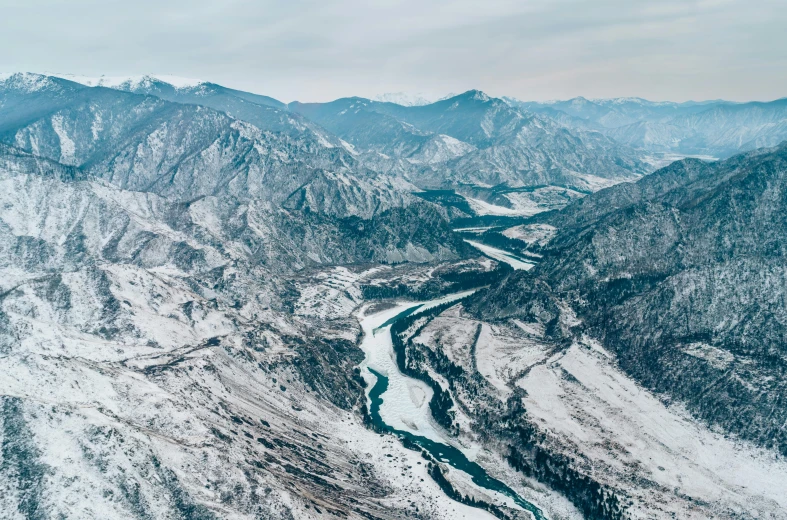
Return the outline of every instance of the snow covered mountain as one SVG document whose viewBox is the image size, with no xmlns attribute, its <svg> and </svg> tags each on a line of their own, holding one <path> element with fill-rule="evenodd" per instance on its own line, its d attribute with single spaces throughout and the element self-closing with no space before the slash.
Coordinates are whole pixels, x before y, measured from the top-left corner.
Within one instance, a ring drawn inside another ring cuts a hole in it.
<svg viewBox="0 0 787 520">
<path fill-rule="evenodd" d="M 270 106 L 276 108 L 284 108 L 285 104 L 270 97 L 231 89 L 209 82 L 201 80 L 168 75 L 112 76 L 89 77 L 64 74 L 52 74 L 51 76 L 61 78 L 91 87 L 103 87 L 140 94 L 154 95 L 172 101 L 213 97 L 219 95 L 235 96 L 260 105 Z"/>
<path fill-rule="evenodd" d="M 36 75 L 19 74 L 4 78 L 0 87 L 0 181 L 3 185 L 0 218 L 0 363 L 2 367 L 0 415 L 0 516 L 107 518 L 304 518 L 312 515 L 398 517 L 416 509 L 443 518 L 472 517 L 474 509 L 450 500 L 411 451 L 366 429 L 358 411 L 364 391 L 352 368 L 363 357 L 356 345 L 359 327 L 348 314 L 331 315 L 331 321 L 292 311 L 316 301 L 300 302 L 297 274 L 319 265 L 459 259 L 469 249 L 451 230 L 443 209 L 410 195 L 414 187 L 355 168 L 351 154 L 311 138 L 267 131 L 209 108 Z M 354 307 L 360 294 L 349 284 L 336 295 Z M 421 494 L 406 499 L 417 481 Z"/>
<path fill-rule="evenodd" d="M 413 507 L 441 518 L 469 517 L 467 508 L 448 499 L 417 463 L 418 456 L 364 428 L 355 410 L 363 393 L 351 369 L 363 357 L 355 345 L 358 328 L 347 316 L 334 316 L 331 323 L 292 314 L 298 292 L 281 274 L 309 257 L 336 262 L 352 262 L 351 246 L 370 252 L 375 245 L 357 240 L 364 233 L 332 238 L 337 256 L 325 259 L 330 253 L 319 223 L 306 221 L 294 214 L 268 211 L 261 202 L 238 208 L 212 196 L 184 205 L 148 192 L 126 191 L 97 180 L 80 180 L 75 169 L 10 148 L 1 148 L 0 266 L 3 296 L 0 305 L 0 438 L 2 442 L 0 516 L 107 518 L 293 518 L 368 514 L 394 519 Z M 418 481 L 419 497 L 408 497 Z M 386 504 L 380 499 L 393 499 L 402 505 Z M 359 298 L 351 287 L 348 298 Z"/>
<path fill-rule="evenodd" d="M 591 119 L 675 109 L 638 100 L 584 101 L 537 111 L 473 91 L 419 107 L 352 97 L 320 104 L 290 104 L 204 82 L 155 77 L 97 79 L 8 73 L 0 85 L 0 518 L 268 519 L 495 519 L 781 518 L 787 508 L 784 421 L 784 276 L 786 148 L 764 149 L 714 163 L 685 159 L 651 174 L 647 154 L 615 141 Z M 738 113 L 738 135 L 777 121 L 770 106 Z M 722 105 L 685 115 L 683 126 L 708 127 Z"/>
<path fill-rule="evenodd" d="M 393 103 L 404 106 L 420 106 L 429 104 L 435 101 L 435 99 L 423 93 L 394 92 L 392 93 L 385 93 L 376 95 L 372 99 L 375 101 Z"/>
<path fill-rule="evenodd" d="M 684 402 L 692 413 L 746 440 L 787 454 L 787 439 L 781 426 L 787 418 L 778 404 L 787 392 L 780 376 L 784 355 L 781 338 L 785 336 L 784 275 L 782 261 L 787 251 L 781 238 L 787 233 L 784 223 L 785 198 L 776 196 L 787 181 L 787 144 L 774 149 L 762 149 L 713 164 L 687 159 L 629 186 L 614 188 L 600 198 L 590 197 L 576 204 L 577 210 L 556 215 L 549 223 L 562 229 L 550 244 L 549 259 L 540 266 L 553 288 L 560 293 L 577 290 L 577 310 L 604 342 L 616 351 L 621 366 L 654 391 L 667 393 Z M 579 305 L 579 299 L 595 303 Z"/>
<path fill-rule="evenodd" d="M 371 172 L 360 166 L 345 148 L 327 145 L 306 129 L 294 137 L 287 133 L 267 131 L 214 110 L 199 105 L 172 103 L 153 96 L 144 96 L 103 88 L 91 88 L 56 78 L 16 76 L 0 84 L 0 140 L 20 150 L 78 168 L 86 177 L 103 180 L 122 189 L 153 193 L 174 201 L 189 204 L 208 196 L 234 201 L 243 205 L 257 201 L 277 206 L 307 189 L 316 198 L 322 218 L 371 217 L 389 210 L 423 202 L 410 194 L 415 188 L 404 181 Z M 317 210 L 313 202 L 309 209 Z"/>
<path fill-rule="evenodd" d="M 616 128 L 641 121 L 656 122 L 664 122 L 675 117 L 701 112 L 720 105 L 731 105 L 735 103 L 724 101 L 690 102 L 679 103 L 673 102 L 655 102 L 639 98 L 622 98 L 594 99 L 590 100 L 583 97 L 578 97 L 567 100 L 561 100 L 545 102 L 531 102 L 523 101 L 513 98 L 505 98 L 506 102 L 514 106 L 537 112 L 548 112 L 557 111 L 575 118 L 593 123 L 598 128 Z"/>
<path fill-rule="evenodd" d="M 139 89 L 153 88 L 156 85 L 168 85 L 175 89 L 187 89 L 196 87 L 206 82 L 198 79 L 167 75 L 149 75 L 123 76 L 84 76 L 69 74 L 45 73 L 44 75 L 61 78 L 91 87 L 98 87 L 96 86 L 132 91 Z"/>
<path fill-rule="evenodd" d="M 498 185 L 516 188 L 527 186 L 557 186 L 568 191 L 568 196 L 590 192 L 615 183 L 634 179 L 652 168 L 647 157 L 605 138 L 596 131 L 570 130 L 564 125 L 553 125 L 551 119 L 522 113 L 501 101 L 476 90 L 426 105 L 409 107 L 359 98 L 347 98 L 328 103 L 292 103 L 287 106 L 264 96 L 237 91 L 206 82 L 144 76 L 135 78 L 78 78 L 85 85 L 107 85 L 114 89 L 148 95 L 180 104 L 210 107 L 262 130 L 286 135 L 300 142 L 308 141 L 311 148 L 335 149 L 332 153 L 342 163 L 359 165 L 361 169 L 402 178 L 420 188 L 460 188 L 464 186 L 490 187 Z M 538 197 L 504 195 L 486 201 L 503 212 L 539 206 Z M 553 207 L 551 202 L 541 209 Z"/>
<path fill-rule="evenodd" d="M 349 98 L 321 104 L 290 104 L 290 110 L 301 113 L 352 144 L 357 149 L 367 149 L 399 162 L 392 169 L 398 168 L 412 183 L 424 187 L 457 187 L 461 185 L 495 186 L 504 184 L 511 187 L 553 185 L 575 189 L 581 192 L 594 191 L 604 186 L 636 178 L 650 169 L 643 156 L 628 147 L 620 145 L 599 133 L 568 129 L 546 118 L 529 113 L 523 113 L 501 100 L 492 98 L 480 91 L 469 92 L 427 105 L 409 107 L 357 98 Z M 373 165 L 380 161 L 375 157 L 373 162 L 366 158 L 367 164 Z"/>
<path fill-rule="evenodd" d="M 246 121 L 263 130 L 283 132 L 295 138 L 305 133 L 329 147 L 341 147 L 342 143 L 332 135 L 308 120 L 288 111 L 285 104 L 270 97 L 232 89 L 210 82 L 167 76 L 109 77 L 88 78 L 63 75 L 59 77 L 89 86 L 100 86 L 133 93 L 154 96 L 172 102 L 205 106 L 223 112 L 234 118 Z"/>
<path fill-rule="evenodd" d="M 529 474 L 560 481 L 573 472 L 593 476 L 596 497 L 612 495 L 626 505 L 624 518 L 737 518 L 749 516 L 753 507 L 760 515 L 780 517 L 787 508 L 783 493 L 785 473 L 784 399 L 785 271 L 785 198 L 779 196 L 787 179 L 787 144 L 774 149 L 762 149 L 713 164 L 688 158 L 641 179 L 592 194 L 558 211 L 505 231 L 495 244 L 513 240 L 539 262 L 530 270 L 513 271 L 504 281 L 472 296 L 459 309 L 441 314 L 416 336 L 409 348 L 444 352 L 451 362 L 424 354 L 424 370 L 437 372 L 449 380 L 453 398 L 459 401 L 455 420 L 481 417 L 490 436 L 510 442 L 509 462 Z M 616 518 L 616 501 L 603 499 L 582 506 L 586 517 Z M 575 483 L 565 491 L 577 505 L 588 495 L 586 486 Z M 493 229 L 475 237 L 492 245 Z M 503 394 L 509 399 L 505 407 L 494 397 Z M 589 482 L 574 474 L 573 482 Z"/>
<path fill-rule="evenodd" d="M 510 105 L 542 114 L 570 128 L 592 128 L 607 135 L 620 143 L 649 151 L 717 157 L 728 157 L 736 153 L 762 147 L 775 146 L 787 138 L 784 128 L 787 120 L 784 109 L 785 101 L 737 103 L 721 100 L 677 103 L 669 102 L 653 102 L 638 98 L 620 98 L 589 100 L 581 97 L 565 101 L 545 102 L 525 102 L 510 98 L 505 98 Z"/>
</svg>

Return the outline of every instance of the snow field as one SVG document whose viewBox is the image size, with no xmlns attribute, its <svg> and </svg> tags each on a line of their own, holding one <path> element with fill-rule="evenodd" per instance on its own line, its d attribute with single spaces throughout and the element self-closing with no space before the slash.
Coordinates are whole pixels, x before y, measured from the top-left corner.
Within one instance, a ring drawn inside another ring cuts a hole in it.
<svg viewBox="0 0 787 520">
<path fill-rule="evenodd" d="M 516 383 L 528 392 L 525 402 L 528 412 L 555 436 L 573 445 L 612 481 L 624 486 L 633 473 L 653 481 L 656 487 L 628 486 L 637 497 L 634 518 L 651 518 L 658 508 L 665 514 L 685 515 L 691 506 L 677 496 L 689 496 L 708 501 L 718 510 L 758 518 L 776 518 L 787 509 L 787 462 L 772 454 L 714 433 L 676 406 L 667 406 L 655 396 L 640 387 L 614 366 L 612 356 L 596 343 L 577 344 L 534 368 Z M 676 501 L 663 503 L 664 490 L 674 490 Z"/>
<path fill-rule="evenodd" d="M 464 239 L 464 241 L 471 245 L 486 255 L 494 259 L 508 264 L 517 270 L 530 270 L 535 264 L 521 260 L 512 256 L 510 253 L 472 240 Z"/>
</svg>

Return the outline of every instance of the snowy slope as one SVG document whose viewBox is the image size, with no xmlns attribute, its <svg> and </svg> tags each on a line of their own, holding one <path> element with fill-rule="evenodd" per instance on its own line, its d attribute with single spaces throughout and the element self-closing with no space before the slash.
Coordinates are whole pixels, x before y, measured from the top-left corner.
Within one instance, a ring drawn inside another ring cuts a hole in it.
<svg viewBox="0 0 787 520">
<path fill-rule="evenodd" d="M 201 80 L 170 75 L 149 75 L 115 76 L 103 76 L 94 77 L 65 74 L 53 74 L 45 73 L 52 76 L 59 77 L 82 84 L 86 86 L 94 87 L 99 86 L 124 90 L 134 91 L 151 85 L 155 82 L 159 82 L 167 84 L 179 89 L 192 88 L 206 82 Z"/>
<path fill-rule="evenodd" d="M 420 92 L 411 93 L 407 92 L 392 92 L 388 93 L 379 94 L 371 98 L 375 101 L 392 103 L 404 106 L 420 106 L 429 104 L 435 101 L 437 99 Z"/>
<path fill-rule="evenodd" d="M 233 223 L 219 213 L 225 208 L 210 196 L 185 208 L 151 193 L 123 191 L 108 183 L 74 180 L 72 168 L 6 149 L 0 168 L 0 318 L 0 441 L 3 447 L 0 469 L 0 517 L 159 518 L 361 518 L 361 514 L 397 519 L 416 510 L 433 518 L 480 518 L 483 513 L 448 499 L 427 473 L 418 454 L 404 449 L 394 438 L 382 438 L 365 428 L 356 407 L 363 390 L 352 378 L 352 366 L 362 359 L 354 341 L 361 329 L 349 319 L 330 325 L 308 316 L 295 317 L 287 311 L 288 286 L 275 262 L 258 263 L 253 240 L 271 240 L 279 247 L 287 245 L 269 234 L 279 232 L 262 210 L 244 209 L 252 235 L 231 235 Z"/>
</svg>

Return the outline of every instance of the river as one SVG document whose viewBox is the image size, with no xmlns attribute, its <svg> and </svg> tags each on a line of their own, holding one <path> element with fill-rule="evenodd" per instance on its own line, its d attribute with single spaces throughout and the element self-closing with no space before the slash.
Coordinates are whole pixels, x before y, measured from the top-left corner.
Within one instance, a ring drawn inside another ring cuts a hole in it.
<svg viewBox="0 0 787 520">
<path fill-rule="evenodd" d="M 412 302 L 398 305 L 390 309 L 368 316 L 362 316 L 361 323 L 365 336 L 361 346 L 366 356 L 362 365 L 374 379 L 369 392 L 371 421 L 381 430 L 394 434 L 419 446 L 436 459 L 466 473 L 477 486 L 507 497 L 524 510 L 529 511 L 536 520 L 545 520 L 544 515 L 540 509 L 520 496 L 503 482 L 492 477 L 478 464 L 470 460 L 464 452 L 446 441 L 444 434 L 434 425 L 428 405 L 432 390 L 423 382 L 407 377 L 397 369 L 390 332 L 390 326 L 398 320 L 444 303 L 464 298 L 475 291 L 464 292 L 425 302 Z M 367 381 L 372 377 L 365 375 Z"/>
</svg>

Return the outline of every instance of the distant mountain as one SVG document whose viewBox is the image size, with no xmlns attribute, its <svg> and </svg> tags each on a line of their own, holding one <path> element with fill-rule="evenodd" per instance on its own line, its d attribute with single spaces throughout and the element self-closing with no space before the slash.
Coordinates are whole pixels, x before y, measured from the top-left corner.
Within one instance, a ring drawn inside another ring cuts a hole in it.
<svg viewBox="0 0 787 520">
<path fill-rule="evenodd" d="M 152 95 L 173 101 L 193 100 L 218 96 L 236 97 L 260 105 L 271 106 L 275 108 L 285 108 L 285 104 L 270 97 L 227 88 L 210 82 L 194 79 L 165 75 L 120 76 L 116 77 L 88 77 L 72 75 L 55 75 L 54 76 L 92 87 L 100 86 L 134 93 Z"/>
<path fill-rule="evenodd" d="M 726 105 L 717 105 L 703 111 L 674 118 L 671 123 L 690 132 L 688 147 L 708 153 L 714 153 L 724 157 L 738 151 L 752 150 L 756 148 L 775 146 L 787 139 L 787 97 L 773 102 L 755 102 Z M 687 146 L 682 143 L 681 147 Z"/>
<path fill-rule="evenodd" d="M 507 102 L 513 106 L 544 115 L 569 128 L 578 129 L 592 128 L 604 133 L 622 144 L 654 152 L 668 152 L 685 155 L 700 155 L 718 157 L 728 157 L 733 154 L 761 147 L 774 146 L 787 138 L 785 127 L 787 123 L 786 103 L 784 99 L 768 102 L 735 103 L 721 100 L 677 103 L 669 102 L 653 102 L 637 98 L 621 98 L 590 100 L 580 97 L 565 101 L 545 102 L 524 102 L 511 98 L 506 98 Z"/>
<path fill-rule="evenodd" d="M 329 235 L 351 232 L 340 219 L 352 217 L 368 219 L 388 211 L 413 205 L 412 218 L 425 222 L 424 216 L 431 211 L 438 220 L 446 216 L 437 208 L 410 194 L 417 189 L 399 178 L 390 177 L 367 170 L 343 146 L 335 147 L 318 138 L 306 128 L 298 135 L 267 131 L 218 111 L 199 105 L 172 103 L 156 97 L 100 87 L 88 87 L 62 79 L 31 75 L 13 75 L 0 83 L 0 141 L 20 151 L 76 168 L 74 175 L 86 179 L 102 180 L 123 190 L 156 194 L 173 202 L 189 204 L 207 197 L 216 197 L 231 208 L 261 203 L 276 215 L 275 208 L 284 204 L 291 210 L 312 212 L 309 219 L 319 221 Z M 397 248 L 407 246 L 407 240 L 394 247 L 369 248 L 386 257 L 432 259 L 427 248 L 412 257 Z M 431 245 L 441 248 L 439 255 L 455 255 L 442 241 Z M 284 234 L 295 231 L 280 221 Z M 328 253 L 318 253 L 315 258 L 327 259 Z M 385 232 L 391 237 L 400 231 L 395 229 Z M 460 242 L 456 242 L 461 251 L 466 247 Z"/>
<path fill-rule="evenodd" d="M 490 186 L 504 183 L 513 186 L 552 185 L 568 186 L 584 191 L 593 191 L 603 186 L 631 179 L 650 170 L 639 154 L 595 132 L 568 129 L 546 118 L 522 112 L 503 101 L 475 90 L 427 105 L 407 107 L 391 103 L 382 103 L 360 98 L 349 98 L 323 104 L 291 104 L 290 109 L 306 116 L 361 149 L 369 149 L 386 155 L 387 160 L 406 159 L 388 168 L 396 169 L 417 185 L 433 187 L 473 184 Z M 375 164 L 374 168 L 381 169 L 379 158 L 361 158 Z"/>
<path fill-rule="evenodd" d="M 265 131 L 285 134 L 300 142 L 311 141 L 313 149 L 337 149 L 332 154 L 363 169 L 404 178 L 422 187 L 438 187 L 468 185 L 490 186 L 501 184 L 513 186 L 554 185 L 585 192 L 633 178 L 650 170 L 647 158 L 600 135 L 592 123 L 573 130 L 565 121 L 552 126 L 551 119 L 526 115 L 504 102 L 476 90 L 426 105 L 408 106 L 359 98 L 346 98 L 327 103 L 292 103 L 286 106 L 270 98 L 238 91 L 207 82 L 165 77 L 142 76 L 131 78 L 76 78 L 86 85 L 105 85 L 113 89 L 147 95 L 182 104 L 213 108 Z"/>
<path fill-rule="evenodd" d="M 182 88 L 186 89 L 195 87 L 205 82 L 199 79 L 182 77 L 171 75 L 153 75 L 149 74 L 143 75 L 113 76 L 86 76 L 71 74 L 50 73 L 48 72 L 41 75 L 56 77 L 79 83 L 86 86 L 93 87 L 99 86 L 123 90 L 127 90 L 139 88 L 146 88 L 146 85 L 156 84 L 167 85 L 173 88 Z"/>
<path fill-rule="evenodd" d="M 0 127 L 0 132 L 6 132 L 28 123 L 53 111 L 67 104 L 84 100 L 86 92 L 82 85 L 58 78 L 26 73 L 0 75 L 0 93 L 2 97 Z"/>
<path fill-rule="evenodd" d="M 491 186 L 503 184 L 513 187 L 552 185 L 571 188 L 583 192 L 591 192 L 616 183 L 631 180 L 649 172 L 649 167 L 640 155 L 599 133 L 568 129 L 539 116 L 528 115 L 517 121 L 516 129 L 497 138 L 494 143 L 446 163 L 447 174 L 442 175 L 457 182 Z M 435 181 L 441 174 L 437 172 L 426 172 L 425 177 Z"/>
<path fill-rule="evenodd" d="M 430 138 L 430 133 L 419 129 L 401 120 L 375 109 L 378 103 L 362 98 L 343 98 L 329 103 L 303 103 L 295 102 L 288 105 L 290 111 L 303 116 L 325 128 L 360 150 L 376 151 L 386 155 L 407 157 L 416 153 Z"/>
<path fill-rule="evenodd" d="M 700 150 L 683 145 L 685 140 L 692 137 L 694 133 L 675 124 L 647 121 L 641 121 L 610 129 L 606 129 L 605 134 L 619 142 L 633 147 L 645 149 L 657 152 L 678 152 L 683 149 L 689 152 L 699 152 Z"/>
<path fill-rule="evenodd" d="M 473 90 L 425 106 L 411 107 L 403 107 L 391 104 L 374 104 L 374 110 L 393 116 L 424 131 L 446 134 L 476 146 L 491 144 L 492 140 L 513 131 L 518 125 L 523 116 L 514 110 L 501 100 L 493 98 L 478 90 Z"/>
<path fill-rule="evenodd" d="M 387 93 L 379 94 L 373 97 L 372 100 L 382 102 L 386 102 L 398 104 L 404 106 L 418 106 L 430 104 L 435 101 L 435 99 L 422 93 L 392 92 L 394 93 Z"/>
<path fill-rule="evenodd" d="M 513 106 L 524 108 L 531 111 L 549 113 L 556 111 L 593 124 L 601 129 L 605 128 L 610 129 L 645 121 L 650 122 L 665 122 L 675 117 L 703 111 L 716 106 L 734 104 L 724 101 L 691 102 L 678 103 L 674 102 L 655 102 L 639 98 L 622 98 L 596 99 L 590 100 L 583 97 L 577 97 L 567 100 L 544 102 L 533 102 L 521 101 L 514 98 L 504 98 L 507 102 Z"/>
<path fill-rule="evenodd" d="M 137 94 L 150 95 L 172 102 L 205 106 L 223 112 L 232 117 L 248 122 L 261 129 L 276 132 L 282 132 L 294 137 L 309 133 L 324 145 L 330 147 L 341 147 L 342 143 L 331 134 L 309 120 L 289 111 L 284 103 L 269 97 L 228 88 L 214 83 L 167 76 L 109 77 L 89 78 L 63 75 L 62 77 L 88 86 L 100 86 Z"/>
<path fill-rule="evenodd" d="M 40 80 L 48 85 L 29 93 L 19 77 L 13 76 L 0 84 L 1 116 L 0 139 L 22 150 L 66 164 L 78 166 L 97 178 L 103 178 L 124 189 L 151 191 L 185 201 L 211 194 L 230 193 L 243 198 L 260 197 L 275 201 L 282 200 L 311 177 L 316 169 L 348 169 L 353 157 L 342 148 L 328 147 L 309 133 L 293 137 L 279 133 L 265 132 L 251 125 L 231 118 L 224 113 L 198 106 L 171 103 L 156 97 L 139 95 L 101 87 L 91 88 L 54 78 Z"/>
<path fill-rule="evenodd" d="M 678 153 L 711 155 L 725 157 L 739 151 L 751 150 L 756 148 L 774 146 L 787 139 L 787 100 L 778 100 L 768 103 L 723 104 L 701 111 L 676 117 L 665 122 L 640 122 L 609 130 L 607 134 L 620 142 L 637 147 L 658 151 L 673 151 Z"/>
</svg>

